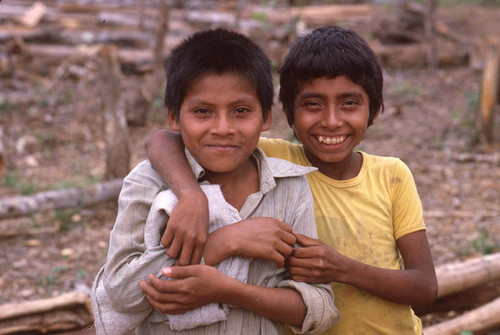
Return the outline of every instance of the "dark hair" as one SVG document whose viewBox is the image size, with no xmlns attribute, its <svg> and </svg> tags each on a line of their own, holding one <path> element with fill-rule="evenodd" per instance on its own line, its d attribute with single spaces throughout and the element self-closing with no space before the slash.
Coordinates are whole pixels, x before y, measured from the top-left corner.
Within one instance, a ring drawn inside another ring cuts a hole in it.
<svg viewBox="0 0 500 335">
<path fill-rule="evenodd" d="M 326 26 L 317 29 L 297 40 L 291 48 L 285 59 L 284 64 L 279 71 L 280 77 L 280 89 L 279 96 L 290 127 L 294 122 L 294 100 L 304 84 L 321 77 L 334 78 L 338 76 L 346 76 L 354 83 L 363 87 L 369 98 L 369 117 L 368 126 L 371 125 L 377 112 L 383 110 L 383 81 L 382 70 L 375 54 L 366 41 L 352 30 L 331 26 Z"/>
<path fill-rule="evenodd" d="M 190 36 L 173 50 L 166 63 L 166 78 L 165 107 L 173 110 L 177 120 L 179 117 L 180 107 L 191 84 L 208 73 L 222 74 L 229 73 L 235 73 L 247 79 L 255 88 L 261 105 L 264 119 L 272 107 L 274 94 L 270 60 L 261 48 L 249 38 L 242 34 L 220 28 L 213 30 L 200 31 Z"/>
</svg>

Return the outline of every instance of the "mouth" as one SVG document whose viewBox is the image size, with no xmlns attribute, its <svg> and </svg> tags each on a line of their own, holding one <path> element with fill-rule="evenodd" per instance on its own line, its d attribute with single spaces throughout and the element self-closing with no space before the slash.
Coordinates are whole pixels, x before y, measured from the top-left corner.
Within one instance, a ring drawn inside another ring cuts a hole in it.
<svg viewBox="0 0 500 335">
<path fill-rule="evenodd" d="M 321 135 L 316 137 L 319 142 L 323 144 L 332 145 L 342 144 L 346 139 L 346 136 L 321 136 Z"/>
<path fill-rule="evenodd" d="M 208 144 L 207 147 L 215 150 L 224 151 L 230 151 L 236 149 L 237 147 L 236 145 L 226 144 Z"/>
</svg>

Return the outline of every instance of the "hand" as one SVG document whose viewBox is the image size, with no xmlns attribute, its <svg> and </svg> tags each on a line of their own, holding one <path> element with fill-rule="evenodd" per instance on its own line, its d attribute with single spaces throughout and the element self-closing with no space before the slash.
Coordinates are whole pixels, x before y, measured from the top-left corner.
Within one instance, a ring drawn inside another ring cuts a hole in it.
<svg viewBox="0 0 500 335">
<path fill-rule="evenodd" d="M 274 262 L 278 268 L 283 267 L 286 260 L 292 252 L 296 238 L 291 227 L 281 220 L 272 218 L 264 217 L 266 218 L 250 218 L 223 228 L 228 230 L 230 235 L 225 235 L 225 239 L 230 241 L 234 246 L 234 256 L 238 256 L 250 258 L 255 258 L 268 259 Z M 221 233 L 227 233 L 222 230 Z"/>
<path fill-rule="evenodd" d="M 179 199 L 170 216 L 167 227 L 161 240 L 162 244 L 166 247 L 168 256 L 172 258 L 178 258 L 176 265 L 200 264 L 208 234 L 208 202 L 205 195 L 202 191 L 186 190 Z"/>
<path fill-rule="evenodd" d="M 146 281 L 141 281 L 140 285 L 148 300 L 154 309 L 166 314 L 179 314 L 217 301 L 215 300 L 227 281 L 232 279 L 223 274 L 213 267 L 204 265 L 192 265 L 190 266 L 176 266 L 163 269 L 163 273 L 166 277 L 175 279 L 177 280 L 166 280 L 160 279 L 151 274 L 149 277 L 151 284 L 150 286 Z"/>
<path fill-rule="evenodd" d="M 333 281 L 340 281 L 341 274 L 344 273 L 343 269 L 346 263 L 345 262 L 348 258 L 340 254 L 334 249 L 317 239 L 314 239 L 301 234 L 296 234 L 297 242 L 303 247 L 294 248 L 290 257 L 288 258 L 286 267 L 292 276 L 292 280 L 305 282 L 313 284 L 324 283 L 329 283 Z"/>
</svg>

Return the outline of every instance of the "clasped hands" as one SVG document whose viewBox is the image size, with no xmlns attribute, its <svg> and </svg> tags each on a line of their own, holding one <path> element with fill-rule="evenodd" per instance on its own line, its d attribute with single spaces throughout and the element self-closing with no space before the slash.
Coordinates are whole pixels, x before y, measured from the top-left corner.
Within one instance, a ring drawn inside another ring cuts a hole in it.
<svg viewBox="0 0 500 335">
<path fill-rule="evenodd" d="M 164 276 L 175 280 L 162 280 L 151 274 L 149 278 L 150 284 L 144 281 L 139 284 L 151 304 L 155 309 L 168 314 L 177 314 L 200 307 L 213 302 L 224 303 L 223 298 L 235 280 L 218 271 L 214 266 L 226 258 L 234 256 L 267 259 L 275 263 L 278 268 L 285 266 L 294 280 L 312 283 L 326 283 L 331 281 L 334 260 L 339 254 L 333 249 L 318 240 L 296 233 L 291 226 L 279 219 L 262 217 L 250 218 L 222 228 L 208 235 L 208 219 L 200 220 L 201 217 L 208 218 L 208 208 L 202 201 L 193 207 L 192 198 L 189 206 L 181 197 L 170 218 L 162 242 L 167 249 L 168 257 L 177 258 L 176 266 L 161 270 Z M 206 265 L 199 265 L 202 255 Z M 298 243 L 300 247 L 293 247 Z"/>
<path fill-rule="evenodd" d="M 292 253 L 296 238 L 296 234 L 289 225 L 280 220 L 272 218 L 250 218 L 222 228 L 209 235 L 205 244 L 203 256 L 206 265 L 195 264 L 182 266 L 178 265 L 163 269 L 162 273 L 165 277 L 176 279 L 167 281 L 156 277 L 152 273 L 149 277 L 150 284 L 145 281 L 141 281 L 140 285 L 148 300 L 155 309 L 168 314 L 177 314 L 200 307 L 213 302 L 225 303 L 221 299 L 235 280 L 218 271 L 214 266 L 226 258 L 234 256 L 249 258 L 258 258 L 267 259 L 275 263 L 278 268 L 285 266 L 285 261 Z"/>
</svg>

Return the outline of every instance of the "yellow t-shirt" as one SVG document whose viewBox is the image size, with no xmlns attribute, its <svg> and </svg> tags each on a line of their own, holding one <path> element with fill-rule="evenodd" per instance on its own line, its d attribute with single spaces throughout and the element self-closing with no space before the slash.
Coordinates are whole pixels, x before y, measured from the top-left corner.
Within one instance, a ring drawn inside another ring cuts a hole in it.
<svg viewBox="0 0 500 335">
<path fill-rule="evenodd" d="M 410 233 L 425 229 L 422 213 L 422 207 L 411 172 L 403 162 L 397 158 L 373 156 L 362 152 L 363 160 L 361 170 L 355 178 L 347 180 L 334 180 L 317 171 L 307 175 L 314 200 L 314 212 L 319 239 L 334 248 L 343 255 L 373 266 L 389 269 L 402 269 L 402 264 L 396 243 L 397 239 Z M 332 288 L 335 295 L 335 304 L 341 315 L 341 320 L 325 334 L 357 335 L 364 334 L 422 334 L 421 320 L 415 315 L 410 306 L 392 303 L 349 285 L 332 282 Z M 304 153 L 302 146 L 278 139 L 260 138 L 259 145 L 268 156 L 285 159 L 300 165 L 311 166 Z"/>
</svg>

